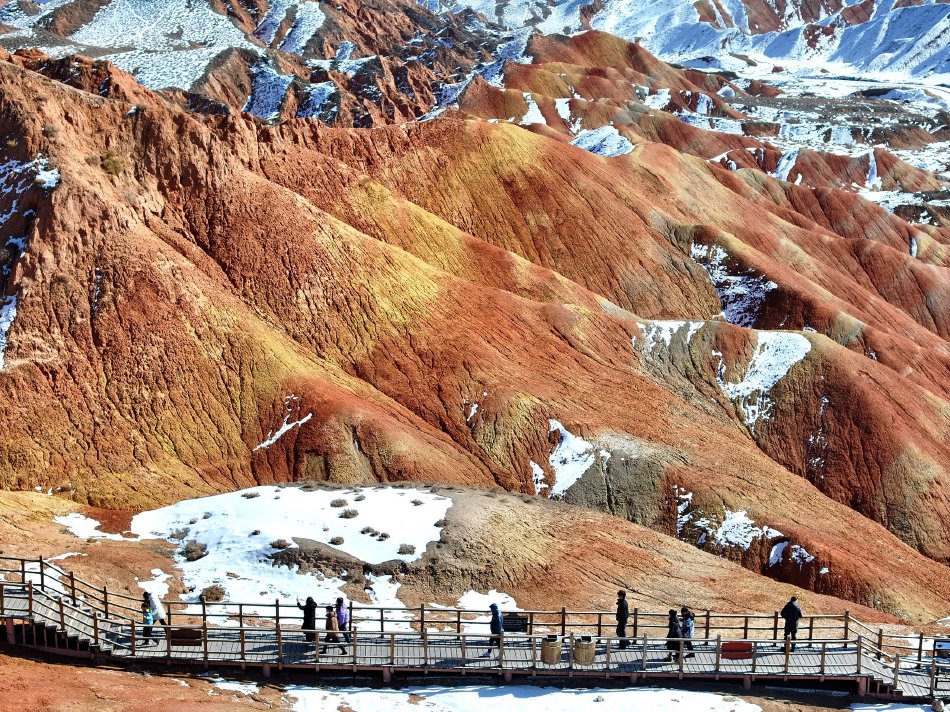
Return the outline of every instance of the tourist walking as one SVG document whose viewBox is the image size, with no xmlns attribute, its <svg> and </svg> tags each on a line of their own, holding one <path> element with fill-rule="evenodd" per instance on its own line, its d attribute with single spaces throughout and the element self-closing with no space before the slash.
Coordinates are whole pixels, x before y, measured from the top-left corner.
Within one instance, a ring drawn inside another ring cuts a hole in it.
<svg viewBox="0 0 950 712">
<path fill-rule="evenodd" d="M 680 610 L 681 616 L 681 623 L 682 637 L 685 639 L 684 646 L 689 652 L 684 656 L 687 658 L 695 658 L 694 648 L 692 640 L 694 636 L 695 626 L 695 617 L 692 611 L 688 607 L 684 606 Z"/>
<path fill-rule="evenodd" d="M 797 635 L 799 622 L 804 615 L 801 607 L 797 600 L 797 597 L 793 596 L 790 600 L 783 608 L 780 614 L 784 621 L 784 639 L 793 641 L 797 640 Z M 796 647 L 794 641 L 789 650 L 794 651 Z"/>
<path fill-rule="evenodd" d="M 338 644 L 342 655 L 347 653 L 346 649 L 343 645 L 339 643 L 339 628 L 336 614 L 333 606 L 328 605 L 325 609 L 325 626 L 326 632 L 323 645 L 320 650 L 321 655 L 326 653 L 327 649 L 330 644 Z"/>
<path fill-rule="evenodd" d="M 162 626 L 166 626 L 166 614 L 162 604 L 158 597 L 152 593 L 147 591 L 143 595 L 143 603 L 147 604 L 152 614 L 153 624 L 157 624 Z"/>
<path fill-rule="evenodd" d="M 316 618 L 317 604 L 312 597 L 308 597 L 302 606 L 298 598 L 297 601 L 297 607 L 303 611 L 303 616 L 302 627 L 305 632 L 305 638 L 307 642 L 313 643 L 317 641 L 316 624 Z"/>
<path fill-rule="evenodd" d="M 351 627 L 350 611 L 343 598 L 339 596 L 336 600 L 335 612 L 337 617 L 338 625 L 344 640 L 349 645 L 352 639 L 350 631 Z"/>
<path fill-rule="evenodd" d="M 667 662 L 678 661 L 682 635 L 682 629 L 675 609 L 670 609 L 669 613 L 667 638 L 666 647 L 670 652 L 665 660 Z"/>
<path fill-rule="evenodd" d="M 617 601 L 616 620 L 617 624 L 616 631 L 616 636 L 620 639 L 619 648 L 626 649 L 629 645 L 629 641 L 626 637 L 626 628 L 629 615 L 629 608 L 625 591 L 621 590 L 616 593 L 618 597 Z"/>
<path fill-rule="evenodd" d="M 480 657 L 487 657 L 491 656 L 491 648 L 495 647 L 501 650 L 501 638 L 504 632 L 504 625 L 502 616 L 499 607 L 497 603 L 491 603 L 490 608 L 491 613 L 490 628 L 491 636 L 489 642 L 489 649 Z"/>
<path fill-rule="evenodd" d="M 153 641 L 153 631 L 154 617 L 151 608 L 147 602 L 143 601 L 141 605 L 143 628 L 143 634 L 144 644 L 147 645 L 158 641 Z"/>
</svg>

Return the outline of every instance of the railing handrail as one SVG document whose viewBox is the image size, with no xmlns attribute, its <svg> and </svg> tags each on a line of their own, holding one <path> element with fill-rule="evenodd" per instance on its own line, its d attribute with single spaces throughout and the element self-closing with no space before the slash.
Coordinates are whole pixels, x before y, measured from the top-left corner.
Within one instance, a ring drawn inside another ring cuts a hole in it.
<svg viewBox="0 0 950 712">
<path fill-rule="evenodd" d="M 108 620 L 134 619 L 140 614 L 140 598 L 95 586 L 55 563 L 42 558 L 32 559 L 0 555 L 0 562 L 15 562 L 16 568 L 0 567 L 0 572 L 41 578 L 33 584 L 37 590 L 51 591 L 56 595 L 76 596 L 84 606 Z M 404 623 L 419 625 L 423 622 L 415 616 L 416 612 L 425 611 L 425 625 L 456 625 L 456 630 L 432 635 L 462 635 L 462 626 L 487 625 L 487 621 L 474 621 L 469 618 L 485 616 L 490 611 L 457 608 L 437 605 L 398 608 L 350 604 L 354 623 L 380 619 L 379 634 L 388 634 L 385 624 Z M 875 638 L 878 642 L 918 640 L 916 662 L 927 664 L 923 657 L 923 633 L 914 636 L 883 632 L 883 626 L 876 631 L 846 611 L 842 613 L 808 614 L 801 620 L 812 636 L 816 631 L 843 630 L 841 625 L 826 625 L 832 622 L 844 622 L 845 639 L 849 639 L 849 626 L 868 635 L 861 638 L 866 648 L 874 654 L 894 659 L 895 655 L 869 642 Z M 202 619 L 204 624 L 216 617 L 232 617 L 240 610 L 240 620 L 271 621 L 277 614 L 279 606 L 268 602 L 202 601 L 202 611 L 187 611 L 188 607 L 200 605 L 196 602 L 161 599 L 168 613 Z M 595 623 L 576 619 L 596 618 L 597 637 L 603 641 L 605 629 L 614 627 L 614 611 L 562 610 L 521 610 L 505 612 L 532 619 L 532 627 L 561 628 L 561 633 L 583 631 L 586 635 Z M 695 610 L 697 632 L 741 630 L 745 632 L 773 632 L 775 640 L 780 632 L 777 626 L 778 612 L 726 613 L 705 609 Z M 628 639 L 641 638 L 639 631 L 664 630 L 667 613 L 634 608 L 636 630 Z M 279 605 L 280 618 L 284 623 L 302 619 L 302 615 L 292 603 Z M 747 637 L 726 637 L 727 642 L 763 641 Z M 890 644 L 891 649 L 913 651 L 913 647 Z M 263 625 L 247 629 L 260 631 L 270 626 Z M 49 579 L 59 579 L 54 587 Z M 16 582 L 0 580 L 0 585 Z M 695 637 L 694 641 L 712 639 Z M 764 621 L 769 625 L 754 625 Z M 229 625 L 234 631 L 240 628 Z"/>
</svg>

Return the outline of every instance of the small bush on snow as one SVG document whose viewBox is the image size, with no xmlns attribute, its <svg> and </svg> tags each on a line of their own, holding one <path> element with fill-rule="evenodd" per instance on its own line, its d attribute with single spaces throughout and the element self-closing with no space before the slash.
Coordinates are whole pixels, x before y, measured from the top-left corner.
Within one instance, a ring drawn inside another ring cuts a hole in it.
<svg viewBox="0 0 950 712">
<path fill-rule="evenodd" d="M 346 499 L 338 498 L 331 501 L 330 506 L 336 508 L 345 507 L 348 503 Z"/>
<path fill-rule="evenodd" d="M 202 590 L 201 595 L 206 602 L 217 602 L 221 601 L 225 598 L 226 592 L 224 588 L 219 584 L 216 583 L 206 587 Z"/>
<path fill-rule="evenodd" d="M 372 527 L 368 526 L 361 529 L 361 534 L 374 536 L 378 536 L 378 532 Z"/>
<path fill-rule="evenodd" d="M 250 492 L 245 492 L 240 495 L 244 498 L 249 499 L 256 498 L 260 496 L 260 492 L 248 491 Z"/>
<path fill-rule="evenodd" d="M 366 499 L 365 495 L 361 494 L 359 494 L 353 499 L 356 501 L 363 501 Z"/>
<path fill-rule="evenodd" d="M 412 545 L 406 544 L 401 544 L 398 550 L 398 554 L 403 555 L 410 555 L 415 553 L 416 547 Z"/>
<path fill-rule="evenodd" d="M 286 540 L 282 538 L 271 542 L 270 546 L 276 549 L 286 549 L 291 546 L 290 542 L 286 541 Z"/>
<path fill-rule="evenodd" d="M 343 545 L 344 541 L 343 537 L 337 536 L 335 536 L 329 540 L 329 544 L 336 546 Z"/>
<path fill-rule="evenodd" d="M 423 503 L 423 501 L 418 499 L 414 499 L 410 502 L 415 506 L 421 506 Z"/>
<path fill-rule="evenodd" d="M 207 555 L 207 546 L 194 540 L 193 540 L 186 543 L 183 549 L 184 555 L 187 561 L 195 561 Z"/>
<path fill-rule="evenodd" d="M 385 532 L 381 532 L 377 537 L 378 541 L 383 541 L 387 540 L 390 536 L 389 534 Z"/>
<path fill-rule="evenodd" d="M 346 509 L 340 513 L 339 518 L 349 519 L 354 518 L 358 516 L 358 511 L 354 509 Z"/>
<path fill-rule="evenodd" d="M 170 538 L 176 540 L 183 540 L 190 532 L 189 528 L 185 527 L 186 528 L 180 528 L 172 531 L 169 535 Z"/>
</svg>

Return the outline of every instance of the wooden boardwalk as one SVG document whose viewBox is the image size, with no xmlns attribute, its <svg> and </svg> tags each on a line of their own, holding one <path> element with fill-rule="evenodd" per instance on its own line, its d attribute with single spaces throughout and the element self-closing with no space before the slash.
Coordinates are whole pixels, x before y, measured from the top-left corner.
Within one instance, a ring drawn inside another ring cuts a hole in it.
<svg viewBox="0 0 950 712">
<path fill-rule="evenodd" d="M 632 684 L 665 679 L 735 680 L 749 686 L 755 681 L 830 684 L 856 689 L 859 693 L 921 700 L 950 695 L 950 663 L 918 655 L 900 655 L 884 650 L 883 632 L 875 633 L 853 618 L 843 617 L 843 629 L 820 625 L 823 637 L 800 638 L 794 650 L 778 639 L 722 636 L 695 638 L 695 655 L 669 662 L 665 639 L 641 633 L 629 639 L 625 648 L 617 638 L 591 632 L 585 643 L 581 630 L 569 632 L 566 612 L 560 613 L 562 635 L 505 634 L 499 648 L 489 648 L 487 633 L 468 633 L 460 623 L 463 613 L 455 611 L 456 631 L 433 632 L 417 623 L 415 630 L 386 631 L 387 616 L 353 616 L 358 623 L 350 642 L 331 643 L 321 655 L 322 642 L 310 642 L 295 620 L 276 623 L 258 616 L 211 626 L 207 613 L 185 625 L 154 626 L 154 639 L 145 638 L 143 626 L 128 617 L 133 608 L 118 602 L 118 594 L 80 595 L 75 579 L 65 589 L 60 576 L 50 585 L 35 585 L 26 574 L 27 583 L 0 583 L 0 614 L 10 643 L 111 663 L 144 665 L 257 668 L 266 676 L 274 669 L 377 673 L 387 682 L 396 674 L 437 674 L 449 677 L 488 675 L 508 681 L 526 678 L 612 680 Z M 596 628 L 603 634 L 603 613 L 577 615 L 596 616 Z M 745 616 L 744 629 L 749 631 L 752 614 Z M 737 646 L 746 648 L 736 656 L 729 651 Z M 708 612 L 704 632 L 712 629 Z M 759 615 L 769 623 L 773 616 Z M 374 623 L 379 630 L 367 630 Z"/>
</svg>

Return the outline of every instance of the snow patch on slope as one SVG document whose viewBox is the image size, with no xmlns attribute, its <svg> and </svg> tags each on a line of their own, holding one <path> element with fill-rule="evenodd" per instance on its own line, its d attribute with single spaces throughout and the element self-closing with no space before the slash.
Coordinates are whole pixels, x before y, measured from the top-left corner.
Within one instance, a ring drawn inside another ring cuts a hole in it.
<svg viewBox="0 0 950 712">
<path fill-rule="evenodd" d="M 739 407 L 746 425 L 752 428 L 761 420 L 770 418 L 772 405 L 769 395 L 772 388 L 798 363 L 804 359 L 811 349 L 811 343 L 801 333 L 760 331 L 756 335 L 756 344 L 753 355 L 743 376 L 735 382 L 725 380 L 725 364 L 720 360 L 717 374 L 717 381 L 722 391 Z"/>
<path fill-rule="evenodd" d="M 724 317 L 730 323 L 750 328 L 754 327 L 760 310 L 768 293 L 779 286 L 763 276 L 752 274 L 730 274 L 726 264 L 728 253 L 718 245 L 705 245 L 694 243 L 691 247 L 691 257 L 706 269 L 722 304 Z"/>
<path fill-rule="evenodd" d="M 612 125 L 606 125 L 597 129 L 581 131 L 570 143 L 572 145 L 602 156 L 614 157 L 630 153 L 636 147 Z"/>
<path fill-rule="evenodd" d="M 553 419 L 549 421 L 549 433 L 558 432 L 560 439 L 555 449 L 550 453 L 549 462 L 555 474 L 555 481 L 550 493 L 551 498 L 560 498 L 574 484 L 575 484 L 594 463 L 596 457 L 593 445 L 584 439 L 570 433 L 559 421 Z"/>
</svg>

